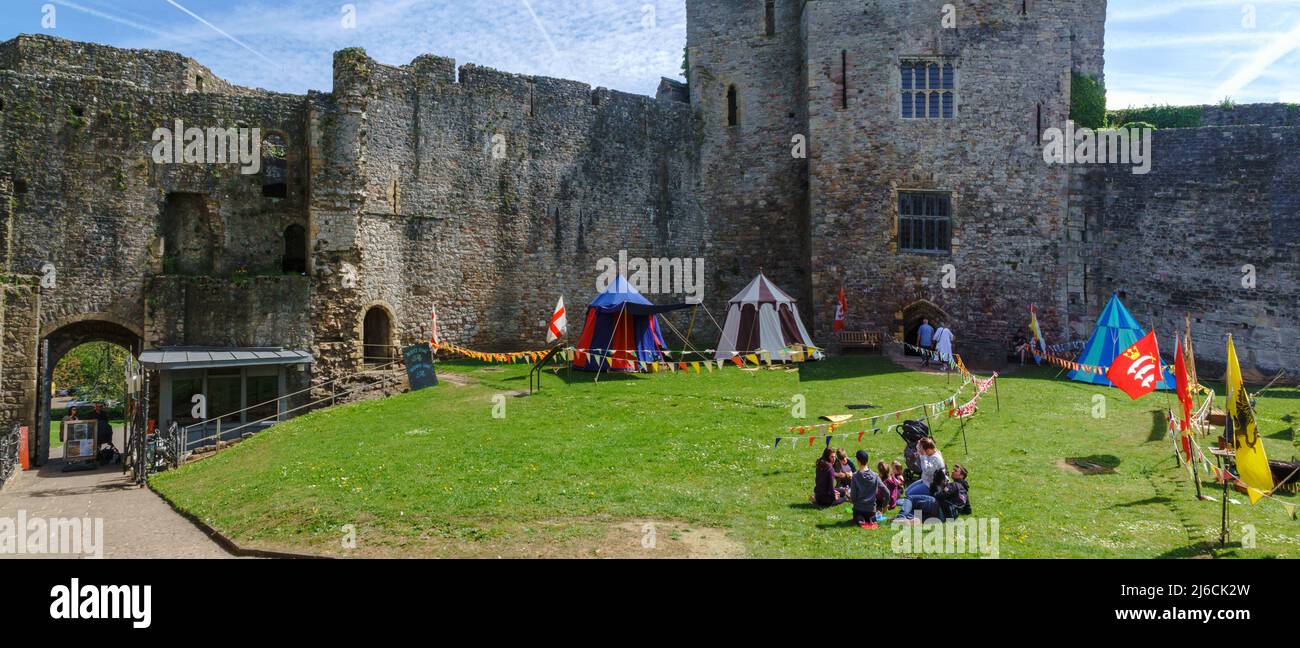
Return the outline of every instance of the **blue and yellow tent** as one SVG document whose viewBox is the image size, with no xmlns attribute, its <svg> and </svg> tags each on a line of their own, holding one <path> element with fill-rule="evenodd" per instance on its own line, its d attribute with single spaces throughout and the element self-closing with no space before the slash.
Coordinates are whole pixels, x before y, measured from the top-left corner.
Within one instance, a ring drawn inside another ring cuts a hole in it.
<svg viewBox="0 0 1300 648">
<path fill-rule="evenodd" d="M 1146 336 L 1146 332 L 1119 299 L 1118 295 L 1114 295 L 1102 313 L 1091 337 L 1078 360 L 1080 364 L 1108 368 L 1119 354 Z M 1071 371 L 1069 378 L 1076 381 L 1110 387 L 1114 386 L 1106 376 L 1084 371 Z M 1176 384 L 1173 375 L 1166 370 L 1162 381 L 1156 387 L 1161 390 L 1172 390 Z"/>
</svg>

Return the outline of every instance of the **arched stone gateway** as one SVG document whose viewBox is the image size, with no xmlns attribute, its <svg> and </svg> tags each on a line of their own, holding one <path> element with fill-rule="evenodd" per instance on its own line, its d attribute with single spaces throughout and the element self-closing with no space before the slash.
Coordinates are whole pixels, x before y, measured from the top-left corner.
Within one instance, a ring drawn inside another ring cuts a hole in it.
<svg viewBox="0 0 1300 648">
<path fill-rule="evenodd" d="M 904 308 L 896 314 L 895 329 L 896 335 L 901 335 L 903 340 L 910 344 L 916 345 L 918 331 L 924 321 L 929 320 L 930 324 L 937 328 L 937 324 L 948 320 L 948 315 L 942 308 L 927 300 L 917 300 Z M 907 355 L 918 355 L 909 349 Z"/>
<path fill-rule="evenodd" d="M 52 369 L 67 352 L 83 344 L 94 342 L 108 342 L 127 349 L 137 357 L 142 350 L 143 327 L 122 322 L 110 315 L 102 314 L 89 314 L 54 324 L 42 329 L 41 341 L 49 343 L 49 363 L 48 368 Z"/>
<path fill-rule="evenodd" d="M 42 329 L 38 354 L 37 386 L 35 390 L 37 403 L 36 430 L 49 430 L 51 402 L 50 388 L 53 370 L 67 353 L 84 344 L 99 342 L 105 342 L 125 348 L 132 356 L 138 357 L 143 347 L 143 327 L 120 321 L 116 317 L 101 313 L 92 313 L 78 316 L 50 324 Z M 39 465 L 49 460 L 49 433 L 30 435 L 30 451 Z"/>
</svg>

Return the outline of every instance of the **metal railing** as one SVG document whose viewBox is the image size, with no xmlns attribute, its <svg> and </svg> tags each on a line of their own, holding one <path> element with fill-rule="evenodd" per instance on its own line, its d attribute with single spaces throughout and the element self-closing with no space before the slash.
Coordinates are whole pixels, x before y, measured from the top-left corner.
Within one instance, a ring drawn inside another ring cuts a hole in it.
<svg viewBox="0 0 1300 648">
<path fill-rule="evenodd" d="M 287 415 L 321 405 L 329 401 L 331 407 L 342 397 L 376 388 L 374 383 L 341 392 L 332 391 L 330 396 L 317 399 L 296 407 L 281 410 L 281 403 L 287 406 L 289 399 L 327 387 L 343 381 L 357 378 L 369 374 L 388 371 L 403 364 L 399 358 L 377 367 L 373 367 L 317 385 L 236 411 L 213 417 L 180 428 L 179 439 L 179 457 L 189 453 L 191 446 L 211 441 L 218 445 L 223 438 L 232 435 L 242 435 L 242 431 L 257 426 L 270 427 L 262 424 L 274 424 Z M 276 406 L 276 414 L 240 424 L 233 428 L 223 430 L 222 420 L 235 416 L 242 416 L 247 412 L 271 405 Z M 196 428 L 205 430 L 215 422 L 215 433 L 190 440 L 190 432 Z M 382 376 L 378 384 L 384 386 L 391 381 L 400 383 L 401 377 L 395 379 L 391 376 Z"/>
</svg>

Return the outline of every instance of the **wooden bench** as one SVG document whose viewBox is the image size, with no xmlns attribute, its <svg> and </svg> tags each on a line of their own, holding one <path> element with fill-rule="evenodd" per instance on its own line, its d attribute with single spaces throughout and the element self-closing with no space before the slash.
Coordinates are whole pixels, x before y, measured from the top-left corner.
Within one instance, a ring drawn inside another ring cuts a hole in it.
<svg viewBox="0 0 1300 648">
<path fill-rule="evenodd" d="M 856 349 L 872 350 L 878 352 L 882 351 L 881 341 L 881 334 L 878 332 L 860 331 L 843 331 L 838 334 L 839 342 L 843 350 Z"/>
</svg>

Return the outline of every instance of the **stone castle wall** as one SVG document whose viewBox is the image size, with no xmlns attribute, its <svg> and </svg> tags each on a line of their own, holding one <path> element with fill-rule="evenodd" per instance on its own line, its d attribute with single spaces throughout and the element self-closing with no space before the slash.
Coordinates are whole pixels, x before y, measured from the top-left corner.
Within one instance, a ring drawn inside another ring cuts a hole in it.
<svg viewBox="0 0 1300 648">
<path fill-rule="evenodd" d="M 1153 167 L 1148 175 L 1134 175 L 1124 165 L 1076 166 L 1073 171 L 1086 224 L 1086 241 L 1079 244 L 1088 279 L 1090 314 L 1093 319 L 1112 293 L 1118 292 L 1144 328 L 1156 327 L 1165 355 L 1172 354 L 1175 333 L 1183 332 L 1185 315 L 1191 315 L 1193 339 L 1203 374 L 1221 370 L 1226 359 L 1226 335 L 1232 333 L 1244 369 L 1258 379 L 1269 380 L 1276 371 L 1300 366 L 1300 353 L 1295 344 L 1300 312 L 1300 127 L 1241 126 L 1155 131 Z M 1254 267 L 1255 284 L 1244 283 L 1246 266 Z"/>
<path fill-rule="evenodd" d="M 402 68 L 379 64 L 355 49 L 336 56 L 334 96 L 322 99 L 311 128 L 319 134 L 322 159 L 312 178 L 315 250 L 317 339 L 321 349 L 354 349 L 365 310 L 378 304 L 395 316 L 394 345 L 429 339 L 431 309 L 437 305 L 442 335 L 449 341 L 478 348 L 540 348 L 544 343 L 544 321 L 561 294 L 567 299 L 572 333 L 580 331 L 586 303 L 596 296 L 597 260 L 618 257 L 621 249 L 636 257 L 698 257 L 705 251 L 706 226 L 691 179 L 697 175 L 688 105 L 593 88 L 576 82 L 508 74 L 468 64 L 457 71 L 451 60 L 425 56 Z M 358 270 L 355 288 L 342 285 L 345 262 Z M 661 302 L 683 298 L 679 295 L 651 296 Z M 341 369 L 353 368 L 359 359 L 354 354 Z"/>
<path fill-rule="evenodd" d="M 301 154 L 289 152 L 290 190 L 285 200 L 262 196 L 263 175 L 241 175 L 235 165 L 179 164 L 159 165 L 152 162 L 154 128 L 174 128 L 177 119 L 189 127 L 249 126 L 283 134 L 290 142 L 303 142 L 304 107 L 301 98 L 272 94 L 196 92 L 174 76 L 191 68 L 162 53 L 119 53 L 118 58 L 136 61 L 126 75 L 102 56 L 106 48 L 25 36 L 3 45 L 0 75 L 3 129 L 0 133 L 0 164 L 13 180 L 16 219 L 9 237 L 12 272 L 36 274 L 47 261 L 57 269 L 57 285 L 42 290 L 41 335 L 90 317 L 117 322 L 138 333 L 146 331 L 146 283 L 149 276 L 166 274 L 235 275 L 279 272 L 283 251 L 283 232 L 289 224 L 307 224 Z M 171 339 L 161 332 L 144 335 L 152 345 L 213 341 Z M 154 310 L 174 308 L 206 312 L 204 304 L 155 302 Z M 218 315 L 225 330 L 243 325 L 236 317 Z M 131 77 L 135 81 L 99 76 L 72 76 L 73 71 Z M 64 70 L 59 74 L 35 74 L 42 66 Z M 169 236 L 170 219 L 186 233 Z M 167 249 L 168 237 L 188 243 Z"/>
</svg>

